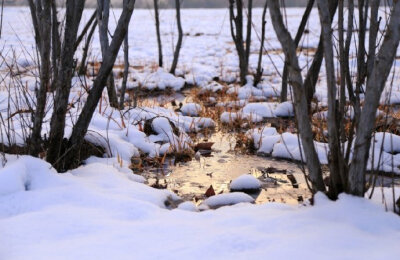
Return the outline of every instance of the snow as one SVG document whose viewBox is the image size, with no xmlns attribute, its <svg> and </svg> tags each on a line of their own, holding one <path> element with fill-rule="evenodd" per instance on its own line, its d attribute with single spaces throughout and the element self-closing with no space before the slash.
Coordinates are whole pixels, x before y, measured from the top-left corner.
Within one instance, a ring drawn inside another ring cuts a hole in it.
<svg viewBox="0 0 400 260">
<path fill-rule="evenodd" d="M 25 184 L 29 183 L 27 190 L 18 188 L 13 191 L 1 189 L 0 198 L 0 226 L 1 232 L 0 259 L 125 259 L 152 259 L 156 258 L 171 259 L 228 259 L 261 258 L 282 259 L 298 258 L 317 259 L 396 259 L 400 252 L 400 221 L 398 216 L 384 210 L 380 202 L 343 195 L 334 203 L 321 194 L 315 196 L 315 206 L 293 206 L 277 203 L 258 205 L 247 203 L 201 212 L 187 211 L 195 209 L 193 202 L 185 203 L 175 210 L 166 209 L 164 203 L 168 196 L 176 196 L 164 190 L 157 190 L 130 180 L 128 173 L 122 172 L 105 161 L 91 163 L 66 174 L 58 174 L 40 159 L 23 156 L 8 163 L 0 172 L 2 186 L 12 186 L 13 180 L 3 178 L 4 174 L 26 175 Z M 248 195 L 241 193 L 220 194 L 208 199 L 208 204 L 217 205 L 235 202 L 252 201 Z M 22 165 L 25 170 L 15 172 L 15 165 Z"/>
<path fill-rule="evenodd" d="M 184 202 L 180 204 L 179 203 L 178 209 L 182 210 L 195 212 L 199 211 L 196 205 L 192 202 L 186 201 L 188 202 Z"/>
<path fill-rule="evenodd" d="M 142 87 L 151 90 L 156 89 L 161 90 L 165 90 L 166 88 L 170 88 L 176 91 L 180 90 L 184 87 L 185 83 L 184 79 L 180 77 L 177 77 L 165 71 L 161 68 L 160 68 L 155 72 L 150 74 L 146 74 L 142 75 L 138 74 L 138 80 L 141 84 Z"/>
<path fill-rule="evenodd" d="M 268 118 L 275 117 L 273 110 L 274 110 L 271 104 L 269 103 L 261 102 L 263 103 L 250 103 L 243 107 L 242 111 L 247 114 L 254 114 L 260 117 L 264 118 Z"/>
<path fill-rule="evenodd" d="M 294 110 L 292 102 L 288 101 L 281 103 L 276 107 L 274 112 L 276 117 L 293 117 L 294 115 Z"/>
<path fill-rule="evenodd" d="M 182 115 L 191 116 L 198 116 L 200 111 L 202 110 L 201 105 L 194 103 L 187 103 L 182 106 L 181 111 L 184 114 Z"/>
<path fill-rule="evenodd" d="M 202 204 L 206 205 L 210 208 L 211 208 L 215 209 L 220 207 L 225 206 L 233 205 L 243 203 L 254 203 L 255 199 L 253 198 L 249 195 L 245 193 L 241 192 L 231 192 L 233 193 L 219 194 L 215 195 L 204 200 Z"/>
<path fill-rule="evenodd" d="M 240 191 L 241 190 L 257 190 L 261 188 L 261 184 L 259 180 L 252 175 L 250 174 L 244 174 L 246 175 L 242 175 L 232 181 L 230 185 L 230 190 Z"/>
<path fill-rule="evenodd" d="M 183 105 L 181 114 L 167 107 L 144 105 L 119 111 L 107 105 L 107 94 L 104 90 L 101 103 L 96 109 L 85 139 L 105 149 L 104 158 L 90 157 L 78 168 L 60 175 L 46 162 L 33 157 L 7 155 L 0 168 L 0 259 L 204 259 L 246 259 L 250 258 L 293 259 L 397 259 L 400 252 L 400 221 L 397 215 L 384 211 L 393 209 L 392 190 L 387 188 L 376 189 L 371 201 L 342 194 L 337 202 L 332 202 L 321 194 L 315 195 L 315 206 L 293 206 L 276 203 L 253 205 L 254 198 L 244 193 L 226 193 L 210 197 L 199 206 L 189 201 L 179 204 L 175 210 L 168 209 L 166 201 L 179 201 L 180 197 L 169 191 L 147 187 L 145 178 L 132 172 L 129 167 L 132 158 L 144 154 L 150 157 L 161 156 L 174 150 L 190 149 L 193 142 L 188 133 L 215 127 L 216 123 L 210 118 L 198 117 L 201 105 L 193 103 Z M 247 77 L 248 83 L 242 87 L 236 84 L 239 75 L 237 54 L 232 43 L 226 10 L 186 10 L 182 11 L 185 36 L 176 75 L 167 72 L 172 60 L 175 29 L 175 10 L 163 10 L 161 15 L 164 47 L 164 68 L 157 68 L 157 44 L 152 14 L 147 10 L 135 10 L 129 32 L 131 69 L 128 81 L 128 89 L 181 91 L 186 85 L 198 85 L 200 94 L 216 95 L 222 91 L 238 100 L 218 100 L 217 106 L 225 109 L 220 118 L 223 123 L 249 121 L 258 123 L 273 117 L 290 117 L 294 115 L 293 105 L 290 101 L 279 104 L 270 100 L 280 96 L 281 83 L 274 66 L 282 72 L 284 60 L 276 37 L 269 38 L 265 47 L 269 52 L 262 64 L 264 72 L 262 81 L 255 87 L 252 76 Z M 38 73 L 35 56 L 30 54 L 35 45 L 28 8 L 15 8 L 5 7 L 2 36 L 4 62 L 0 65 L 3 84 L 0 90 L 0 103 L 1 117 L 7 119 L 14 114 L 8 125 L 0 124 L 0 137 L 4 145 L 24 145 L 31 126 L 31 113 L 19 113 L 29 109 L 34 100 Z M 305 160 L 297 134 L 279 132 L 267 124 L 247 132 L 247 136 L 253 139 L 257 153 L 300 161 Z M 400 173 L 400 136 L 387 133 L 376 133 L 372 142 L 367 168 Z M 91 88 L 93 77 L 74 76 L 64 138 L 68 138 L 87 97 L 87 92 L 81 85 Z M 380 104 L 400 104 L 400 88 L 396 76 L 393 83 L 386 86 Z M 319 40 L 319 22 L 308 24 L 309 34 L 301 46 L 316 47 Z M 327 107 L 327 88 L 322 65 L 321 81 L 316 86 L 316 97 L 320 107 Z M 290 34 L 295 35 L 302 11 L 289 8 L 287 13 Z M 53 111 L 53 95 L 49 94 L 42 134 L 48 136 L 50 119 Z M 230 186 L 256 187 L 260 184 L 248 174 L 233 181 Z M 328 144 L 320 142 L 314 142 L 321 163 L 328 164 Z M 260 42 L 252 40 L 249 71 L 254 71 Z M 14 58 L 24 72 L 8 73 L 6 66 Z M 91 57 L 98 57 L 101 49 L 96 33 L 91 48 Z M 306 68 L 312 57 L 299 52 L 299 66 Z M 152 134 L 143 133 L 145 122 L 151 122 Z M 29 98 L 22 98 L 19 85 L 26 87 Z M 261 9 L 254 9 L 254 21 L 261 19 Z M 83 20 L 90 18 L 92 10 L 85 10 Z M 326 119 L 326 110 L 313 116 Z M 110 19 L 110 32 L 115 28 L 115 19 Z M 352 118 L 355 113 L 349 108 L 345 116 Z M 7 89 L 16 79 L 19 87 Z M 267 32 L 273 31 L 272 24 L 267 22 Z M 121 73 L 121 68 L 114 68 L 114 75 Z M 116 61 L 121 65 L 122 51 Z M 117 88 L 121 86 L 121 79 L 116 79 Z M 400 192 L 397 187 L 394 191 L 396 198 Z M 313 9 L 312 15 L 318 17 L 317 10 Z M 83 52 L 79 47 L 76 59 Z M 353 43 L 350 52 L 356 53 Z M 115 10 L 116 18 L 122 10 Z M 216 210 L 209 209 L 224 206 Z"/>
</svg>

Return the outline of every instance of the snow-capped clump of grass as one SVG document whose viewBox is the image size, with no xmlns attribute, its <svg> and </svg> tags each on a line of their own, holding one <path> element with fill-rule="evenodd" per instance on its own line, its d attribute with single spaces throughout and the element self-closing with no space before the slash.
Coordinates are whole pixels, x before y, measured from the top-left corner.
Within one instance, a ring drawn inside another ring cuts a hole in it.
<svg viewBox="0 0 400 260">
<path fill-rule="evenodd" d="M 247 136 L 253 140 L 254 146 L 258 153 L 263 154 L 269 155 L 272 151 L 274 146 L 281 138 L 280 133 L 279 135 L 275 127 L 265 127 L 263 128 L 252 129 L 246 132 Z"/>
<path fill-rule="evenodd" d="M 261 182 L 251 174 L 244 174 L 233 180 L 230 185 L 230 190 L 233 191 L 254 191 L 259 190 L 261 187 Z"/>
<path fill-rule="evenodd" d="M 247 113 L 239 112 L 223 112 L 220 117 L 220 121 L 225 124 L 231 124 L 236 123 L 240 124 L 244 122 L 245 121 L 247 121 L 255 123 L 263 121 L 263 118 L 260 116 L 256 114 Z"/>
<path fill-rule="evenodd" d="M 211 92 L 215 93 L 223 90 L 223 86 L 219 83 L 214 81 L 210 83 L 201 88 L 200 93 L 201 94 L 203 94 L 207 92 Z"/>
<path fill-rule="evenodd" d="M 207 205 L 209 208 L 214 209 L 225 206 L 233 205 L 241 203 L 254 203 L 255 200 L 249 195 L 245 193 L 241 192 L 232 192 L 234 193 L 219 194 L 208 198 L 201 204 Z"/>
<path fill-rule="evenodd" d="M 184 105 L 183 105 L 181 109 L 181 112 L 186 116 L 198 116 L 202 109 L 201 105 L 200 105 L 196 103 L 188 103 Z"/>
</svg>

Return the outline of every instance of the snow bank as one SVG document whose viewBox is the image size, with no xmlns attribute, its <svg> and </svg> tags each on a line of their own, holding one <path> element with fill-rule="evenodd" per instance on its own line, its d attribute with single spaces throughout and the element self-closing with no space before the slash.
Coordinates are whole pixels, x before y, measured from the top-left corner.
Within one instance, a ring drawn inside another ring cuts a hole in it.
<svg viewBox="0 0 400 260">
<path fill-rule="evenodd" d="M 186 211 L 195 208 L 193 204 L 185 203 L 180 206 L 181 210 L 166 210 L 164 203 L 167 197 L 175 195 L 163 190 L 157 190 L 128 179 L 128 174 L 109 164 L 105 160 L 94 162 L 64 174 L 57 174 L 43 161 L 29 157 L 23 157 L 15 161 L 8 163 L 0 173 L 1 184 L 12 186 L 13 181 L 1 177 L 7 171 L 9 175 L 16 165 L 23 165 L 30 184 L 28 190 L 19 188 L 13 191 L 0 194 L 0 228 L 1 232 L 0 259 L 133 259 L 153 259 L 157 258 L 172 259 L 230 259 L 261 258 L 284 259 L 302 258 L 313 259 L 396 259 L 400 253 L 400 221 L 398 216 L 384 211 L 381 206 L 362 198 L 343 195 L 335 202 L 330 201 L 321 194 L 316 194 L 314 207 L 302 207 L 273 203 L 258 205 L 243 203 L 237 205 L 199 213 Z M 208 199 L 209 205 L 219 205 L 223 203 L 252 202 L 252 198 L 243 193 L 220 194 Z"/>
</svg>

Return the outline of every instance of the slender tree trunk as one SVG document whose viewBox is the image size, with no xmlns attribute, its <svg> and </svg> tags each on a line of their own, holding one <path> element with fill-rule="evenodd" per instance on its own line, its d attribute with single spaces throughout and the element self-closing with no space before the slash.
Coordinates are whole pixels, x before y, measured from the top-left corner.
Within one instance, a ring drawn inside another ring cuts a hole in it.
<svg viewBox="0 0 400 260">
<path fill-rule="evenodd" d="M 326 72 L 328 91 L 328 128 L 330 157 L 330 161 L 329 165 L 330 169 L 330 177 L 329 194 L 332 199 L 337 199 L 338 194 L 342 192 L 344 187 L 343 181 L 345 177 L 343 170 L 343 157 L 341 153 L 339 131 L 337 123 L 338 122 L 337 113 L 337 105 L 336 94 L 337 94 L 335 73 L 333 51 L 333 47 L 331 21 L 329 10 L 328 2 L 324 0 L 318 0 L 318 7 L 322 30 L 324 55 L 326 68 Z"/>
<path fill-rule="evenodd" d="M 163 58 L 162 47 L 162 43 L 160 29 L 159 10 L 158 1 L 160 0 L 154 0 L 155 21 L 157 38 L 158 50 L 158 61 L 159 67 L 162 67 L 163 65 Z"/>
<path fill-rule="evenodd" d="M 107 78 L 113 67 L 119 50 L 125 38 L 126 32 L 127 34 L 130 19 L 134 8 L 135 0 L 127 0 L 120 17 L 110 45 L 106 52 L 98 74 L 94 81 L 93 86 L 76 124 L 74 125 L 72 133 L 68 143 L 69 151 L 66 155 L 64 162 L 73 165 L 78 163 L 80 146 L 82 143 L 87 132 L 87 130 L 104 88 Z M 59 165 L 60 169 L 65 170 L 66 165 Z"/>
<path fill-rule="evenodd" d="M 127 82 L 129 70 L 129 42 L 128 38 L 129 30 L 129 25 L 124 39 L 124 49 L 123 47 L 124 53 L 124 72 L 121 90 L 120 103 L 120 109 L 124 109 L 125 95 Z M 128 4 L 127 3 L 127 0 L 124 0 L 124 5 Z"/>
<path fill-rule="evenodd" d="M 254 84 L 256 87 L 261 80 L 263 72 L 262 63 L 262 59 L 264 47 L 265 35 L 266 20 L 267 4 L 268 3 L 267 0 L 265 2 L 265 4 L 263 9 L 262 18 L 262 27 L 261 38 L 259 54 L 258 60 L 258 64 L 256 74 L 254 80 Z"/>
<path fill-rule="evenodd" d="M 39 23 L 38 19 L 36 6 L 34 2 L 34 0 L 28 0 L 32 21 L 33 26 L 34 30 L 35 40 L 36 46 L 40 52 L 41 45 L 40 42 L 40 34 Z"/>
<path fill-rule="evenodd" d="M 346 81 L 349 98 L 354 110 L 354 119 L 352 122 L 349 134 L 348 145 L 346 151 L 345 158 L 345 162 L 347 166 L 350 158 L 350 154 L 353 141 L 354 131 L 355 126 L 357 126 L 359 117 L 360 119 L 361 110 L 359 98 L 354 94 L 354 90 L 350 73 L 349 58 L 350 48 L 353 28 L 354 10 L 354 0 L 348 0 L 348 21 L 346 38 L 344 50 L 344 64 Z"/>
<path fill-rule="evenodd" d="M 103 60 L 107 50 L 109 46 L 108 32 L 109 14 L 110 4 L 110 0 L 98 0 L 97 19 L 99 27 L 99 35 Z M 114 79 L 112 71 L 111 71 L 107 81 L 107 89 L 109 101 L 111 106 L 118 109 L 118 101 L 115 88 Z"/>
<path fill-rule="evenodd" d="M 251 43 L 251 39 L 252 21 L 252 16 L 253 2 L 252 0 L 248 0 L 248 11 L 247 22 L 246 41 L 246 63 L 249 64 L 249 60 Z"/>
<path fill-rule="evenodd" d="M 311 12 L 314 4 L 315 0 L 309 0 L 307 4 L 306 8 L 301 21 L 294 40 L 296 47 L 297 48 L 303 34 Z M 283 102 L 287 101 L 288 85 L 288 67 L 286 59 L 285 62 L 282 77 L 281 98 L 281 102 Z"/>
<path fill-rule="evenodd" d="M 88 54 L 90 43 L 93 36 L 96 28 L 97 26 L 97 20 L 95 20 L 90 30 L 85 42 L 85 47 L 84 45 L 83 51 L 82 58 L 78 73 L 80 75 L 85 75 L 87 71 L 87 62 L 86 62 Z"/>
<path fill-rule="evenodd" d="M 232 38 L 235 44 L 239 59 L 240 77 L 240 81 L 241 85 L 246 85 L 246 76 L 248 72 L 248 66 L 246 57 L 246 53 L 245 49 L 243 45 L 243 5 L 242 0 L 236 0 L 236 8 L 237 12 L 235 17 L 234 8 L 235 0 L 229 0 L 230 25 Z"/>
<path fill-rule="evenodd" d="M 313 135 L 311 127 L 311 123 L 308 114 L 308 107 L 300 68 L 298 62 L 295 44 L 286 28 L 285 28 L 280 10 L 279 1 L 273 0 L 268 0 L 268 3 L 273 26 L 279 41 L 281 43 L 286 59 L 288 62 L 289 74 L 289 78 L 293 86 L 295 110 L 302 144 L 305 153 L 307 165 L 309 172 L 309 177 L 312 184 L 312 188 L 314 193 L 318 191 L 325 191 L 325 186 L 322 177 L 322 173 L 318 156 L 314 146 Z"/>
<path fill-rule="evenodd" d="M 83 39 L 91 27 L 92 25 L 96 20 L 97 14 L 97 10 L 95 10 L 90 18 L 87 22 L 77 39 L 75 45 L 75 51 L 76 51 Z"/>
<path fill-rule="evenodd" d="M 183 35 L 183 31 L 181 23 L 180 3 L 180 0 L 175 0 L 176 10 L 176 15 L 178 31 L 178 40 L 175 49 L 174 56 L 172 64 L 170 71 L 171 74 L 175 74 L 175 71 L 177 67 L 180 51 L 182 45 Z"/>
<path fill-rule="evenodd" d="M 372 71 L 375 59 L 376 45 L 376 41 L 378 33 L 379 28 L 378 13 L 380 2 L 380 0 L 371 0 L 371 14 L 370 18 L 369 39 L 369 46 L 367 64 L 367 77 L 368 75 L 368 78 Z"/>
<path fill-rule="evenodd" d="M 53 76 L 52 80 L 51 89 L 52 92 L 56 90 L 56 87 L 58 75 L 58 69 L 60 60 L 60 56 L 61 44 L 59 30 L 59 23 L 57 15 L 57 10 L 56 1 L 51 1 L 52 17 L 52 27 L 51 31 L 52 35 L 51 34 L 52 40 L 52 70 Z"/>
<path fill-rule="evenodd" d="M 315 92 L 315 88 L 319 75 L 320 70 L 322 63 L 324 50 L 323 49 L 323 39 L 321 34 L 320 38 L 316 53 L 315 53 L 313 61 L 307 73 L 306 78 L 304 82 L 304 84 L 307 94 L 307 103 L 310 105 Z M 338 0 L 328 0 L 329 4 L 329 12 L 331 17 L 331 21 L 332 23 L 338 4 Z"/>
<path fill-rule="evenodd" d="M 49 147 L 47 153 L 46 160 L 53 165 L 58 159 L 62 152 L 64 135 L 66 113 L 67 113 L 68 102 L 70 91 L 73 68 L 74 46 L 76 41 L 77 33 L 83 11 L 85 0 L 70 0 L 66 2 L 66 14 L 64 40 L 61 55 L 60 65 L 58 75 L 56 93 L 54 101 L 54 110 L 51 121 L 51 125 L 49 141 Z"/>
<path fill-rule="evenodd" d="M 50 34 L 48 33 L 51 29 L 51 0 L 43 0 L 43 6 L 40 2 L 41 0 L 36 1 L 36 12 L 38 23 L 39 28 L 38 28 L 40 44 L 40 86 L 37 95 L 36 106 L 36 110 L 34 114 L 33 127 L 31 139 L 31 154 L 35 156 L 40 152 L 40 145 L 42 140 L 41 135 L 42 126 L 44 115 L 46 103 L 47 92 L 50 87 L 50 61 L 51 39 Z"/>
<path fill-rule="evenodd" d="M 363 107 L 357 129 L 357 136 L 355 142 L 353 157 L 349 173 L 349 192 L 354 195 L 360 196 L 364 196 L 365 190 L 365 173 L 369 155 L 369 150 L 371 142 L 371 137 L 374 130 L 376 113 L 379 103 L 380 98 L 393 63 L 399 43 L 400 37 L 400 1 L 394 1 L 390 19 L 384 39 L 374 63 L 374 66 L 368 79 L 365 97 L 364 107 Z"/>
<path fill-rule="evenodd" d="M 367 4 L 366 5 L 364 0 L 358 0 L 359 21 L 358 26 L 359 26 L 358 31 L 358 42 L 357 65 L 357 73 L 356 90 L 356 94 L 359 95 L 359 93 L 364 92 L 363 88 L 362 90 L 362 84 L 363 86 L 366 76 L 367 73 L 366 68 L 365 58 L 366 52 L 365 47 L 366 25 L 366 21 L 367 19 L 365 14 L 364 16 L 365 9 L 368 8 L 368 1 L 370 0 L 367 0 Z"/>
</svg>

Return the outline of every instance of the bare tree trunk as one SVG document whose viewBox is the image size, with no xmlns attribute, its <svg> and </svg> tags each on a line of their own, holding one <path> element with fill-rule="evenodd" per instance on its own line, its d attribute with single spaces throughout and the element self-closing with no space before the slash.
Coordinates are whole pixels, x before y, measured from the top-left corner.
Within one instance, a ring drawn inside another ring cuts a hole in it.
<svg viewBox="0 0 400 260">
<path fill-rule="evenodd" d="M 336 84 L 335 70 L 334 66 L 333 47 L 331 23 L 328 2 L 324 0 L 318 0 L 318 9 L 321 22 L 324 54 L 326 69 L 328 92 L 328 128 L 330 157 L 330 161 L 329 165 L 330 169 L 330 177 L 329 194 L 332 199 L 336 199 L 339 193 L 343 192 L 344 186 L 345 173 L 343 171 L 343 157 L 341 153 L 339 131 L 337 123 L 338 121 L 337 115 Z"/>
<path fill-rule="evenodd" d="M 62 151 L 62 146 L 64 137 L 65 121 L 71 85 L 71 81 L 73 69 L 74 45 L 76 41 L 77 33 L 84 6 L 85 0 L 70 0 L 66 2 L 66 15 L 64 39 L 61 55 L 60 65 L 58 74 L 56 94 L 54 101 L 54 110 L 51 121 L 51 125 L 49 141 L 49 147 L 47 153 L 46 160 L 53 165 L 58 159 Z"/>
<path fill-rule="evenodd" d="M 158 61 L 159 67 L 162 67 L 163 65 L 163 60 L 162 45 L 160 29 L 159 10 L 158 1 L 160 0 L 154 0 L 155 21 L 156 27 L 157 40 L 158 48 Z"/>
<path fill-rule="evenodd" d="M 179 56 L 180 50 L 182 45 L 183 35 L 183 31 L 181 23 L 180 3 L 180 0 L 175 0 L 176 10 L 176 15 L 178 31 L 178 40 L 175 49 L 174 56 L 172 64 L 170 71 L 171 74 L 175 74 L 175 71 L 177 67 Z"/>
<path fill-rule="evenodd" d="M 97 10 L 95 10 L 90 18 L 87 22 L 85 26 L 80 34 L 77 39 L 75 45 L 75 51 L 76 51 L 84 37 L 87 33 L 91 27 L 92 25 L 96 20 Z"/>
<path fill-rule="evenodd" d="M 261 80 L 263 72 L 262 63 L 262 58 L 263 54 L 264 46 L 265 35 L 266 21 L 267 1 L 265 1 L 265 4 L 263 9 L 262 18 L 262 27 L 261 38 L 259 54 L 258 60 L 258 64 L 256 74 L 254 80 L 254 84 L 256 87 Z"/>
<path fill-rule="evenodd" d="M 55 91 L 57 82 L 58 74 L 58 69 L 60 60 L 60 56 L 61 44 L 59 32 L 59 23 L 57 15 L 57 10 L 56 1 L 51 1 L 52 17 L 52 27 L 51 31 L 52 35 L 52 67 L 53 77 L 51 87 L 51 92 Z"/>
<path fill-rule="evenodd" d="M 87 71 L 87 62 L 86 62 L 89 49 L 89 46 L 92 38 L 94 34 L 95 30 L 97 26 L 97 20 L 95 20 L 90 30 L 85 42 L 85 47 L 84 45 L 83 51 L 82 58 L 78 73 L 80 75 L 85 75 Z"/>
<path fill-rule="evenodd" d="M 374 63 L 374 65 L 370 77 L 368 78 L 364 105 L 358 125 L 357 130 L 357 136 L 355 141 L 354 152 L 349 174 L 349 192 L 354 195 L 360 196 L 364 196 L 365 188 L 365 172 L 368 160 L 372 132 L 374 131 L 376 113 L 379 103 L 380 98 L 393 63 L 399 43 L 400 37 L 400 1 L 394 1 L 390 19 L 384 39 Z"/>
<path fill-rule="evenodd" d="M 306 78 L 304 82 L 304 84 L 307 94 L 307 101 L 310 106 L 311 102 L 311 101 L 315 92 L 315 88 L 319 75 L 320 70 L 322 63 L 324 50 L 323 49 L 323 41 L 322 36 L 321 34 L 320 38 L 316 53 L 315 53 L 313 61 L 307 73 Z M 332 23 L 338 4 L 338 0 L 328 0 L 329 4 L 329 12 L 331 17 L 331 21 Z"/>
<path fill-rule="evenodd" d="M 356 94 L 359 95 L 359 93 L 363 92 L 362 87 L 364 83 L 367 74 L 367 70 L 366 66 L 365 59 L 366 52 L 365 47 L 366 25 L 367 17 L 366 18 L 367 12 L 365 11 L 368 7 L 368 1 L 370 0 L 367 0 L 367 4 L 365 4 L 365 0 L 358 0 L 359 22 L 358 27 L 359 25 L 358 32 L 358 42 L 357 65 L 357 75 L 356 90 Z"/>
<path fill-rule="evenodd" d="M 83 141 L 94 112 L 96 108 L 107 80 L 107 78 L 113 67 L 119 50 L 128 30 L 129 22 L 134 8 L 135 0 L 127 0 L 126 4 L 125 4 L 112 40 L 110 45 L 106 52 L 98 74 L 94 81 L 93 86 L 76 124 L 75 125 L 68 143 L 69 148 L 64 160 L 63 164 L 58 165 L 58 169 L 65 170 L 67 165 L 63 165 L 68 162 L 69 166 L 78 164 L 80 146 Z"/>
<path fill-rule="evenodd" d="M 47 92 L 50 86 L 50 61 L 51 39 L 48 33 L 51 29 L 51 0 L 43 0 L 41 4 L 41 0 L 36 1 L 36 11 L 35 15 L 37 16 L 38 27 L 40 47 L 40 85 L 39 89 L 37 93 L 36 106 L 36 110 L 34 114 L 33 127 L 31 138 L 31 147 L 30 151 L 32 155 L 37 156 L 40 151 L 40 145 L 42 140 L 41 135 L 42 126 L 47 96 Z"/>
<path fill-rule="evenodd" d="M 240 81 L 241 85 L 246 85 L 246 76 L 248 72 L 248 66 L 246 56 L 246 52 L 243 45 L 243 5 L 242 0 L 236 0 L 236 8 L 237 12 L 235 17 L 234 8 L 235 0 L 229 0 L 230 24 L 232 38 L 235 44 L 239 59 L 240 77 Z"/>
<path fill-rule="evenodd" d="M 379 28 L 378 13 L 380 2 L 380 0 L 371 0 L 371 14 L 370 18 L 369 39 L 369 46 L 367 64 L 367 77 L 368 75 L 368 78 L 372 71 L 374 62 L 375 61 L 376 41 L 378 33 Z"/>
<path fill-rule="evenodd" d="M 289 67 L 289 78 L 292 83 L 294 95 L 294 104 L 300 135 L 306 158 L 307 165 L 309 172 L 309 177 L 312 184 L 312 188 L 314 193 L 318 191 L 325 191 L 325 186 L 322 177 L 322 173 L 318 156 L 314 146 L 313 135 L 311 127 L 311 123 L 308 114 L 308 108 L 307 101 L 304 89 L 303 81 L 296 53 L 296 48 L 295 44 L 286 28 L 285 28 L 280 10 L 279 1 L 273 0 L 268 0 L 268 3 L 273 26 L 279 40 L 282 46 Z"/>
<path fill-rule="evenodd" d="M 354 8 L 354 0 L 348 0 L 348 20 L 346 40 L 344 50 L 344 61 L 345 65 L 344 65 L 347 88 L 349 96 L 349 99 L 353 107 L 354 111 L 354 119 L 352 122 L 350 129 L 347 150 L 346 148 L 345 162 L 347 166 L 350 158 L 350 154 L 353 141 L 354 131 L 355 125 L 356 127 L 361 114 L 361 110 L 359 96 L 354 95 L 354 92 L 351 75 L 350 74 L 349 57 L 351 41 L 353 28 Z"/>
<path fill-rule="evenodd" d="M 35 34 L 35 42 L 37 47 L 40 53 L 41 44 L 40 43 L 40 34 L 39 23 L 38 19 L 36 6 L 34 2 L 34 0 L 28 0 L 32 21 L 33 26 Z"/>
<path fill-rule="evenodd" d="M 315 0 L 309 0 L 307 4 L 306 8 L 301 21 L 294 40 L 296 47 L 297 48 L 305 29 L 307 23 L 314 4 Z M 283 102 L 287 101 L 288 85 L 288 67 L 286 59 L 285 62 L 282 77 L 281 98 L 281 102 Z"/>
<path fill-rule="evenodd" d="M 246 41 L 246 63 L 249 64 L 250 49 L 251 43 L 251 38 L 252 20 L 252 14 L 253 2 L 252 0 L 248 0 L 248 11 L 247 22 Z"/>
<path fill-rule="evenodd" d="M 109 46 L 108 32 L 109 14 L 110 4 L 110 0 L 98 0 L 97 15 L 97 19 L 99 27 L 99 35 L 103 59 L 106 52 Z M 115 88 L 114 79 L 112 71 L 108 77 L 107 84 L 107 89 L 109 101 L 111 106 L 118 109 L 118 102 Z"/>
<path fill-rule="evenodd" d="M 129 42 L 128 38 L 129 30 L 129 25 L 124 40 L 124 49 L 123 47 L 124 53 L 124 72 L 121 90 L 120 102 L 119 107 L 120 105 L 120 109 L 124 109 L 125 95 L 127 82 L 129 70 Z M 128 4 L 127 3 L 126 0 L 124 0 L 124 5 Z"/>
</svg>

